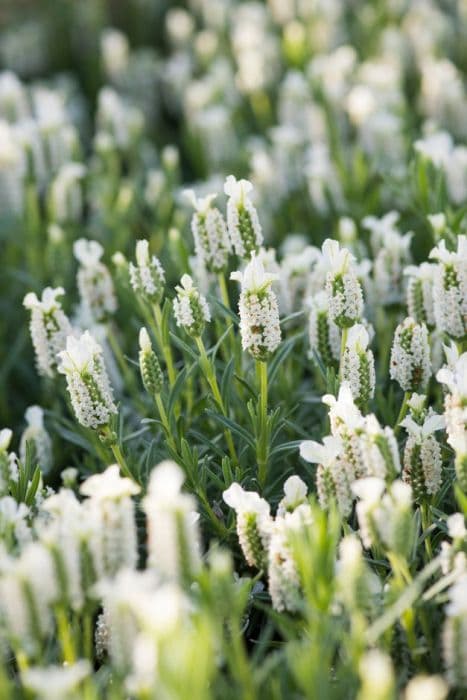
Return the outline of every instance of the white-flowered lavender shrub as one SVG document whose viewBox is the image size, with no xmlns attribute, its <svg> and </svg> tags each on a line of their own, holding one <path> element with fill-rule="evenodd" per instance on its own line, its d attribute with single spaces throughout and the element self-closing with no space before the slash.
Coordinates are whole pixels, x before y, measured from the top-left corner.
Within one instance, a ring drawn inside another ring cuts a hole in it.
<svg viewBox="0 0 467 700">
<path fill-rule="evenodd" d="M 220 698 L 348 698 L 352 700 L 461 700 L 466 692 L 467 594 L 467 63 L 461 40 L 467 33 L 467 2 L 348 2 L 201 0 L 2 3 L 0 28 L 0 700 L 216 700 Z"/>
</svg>

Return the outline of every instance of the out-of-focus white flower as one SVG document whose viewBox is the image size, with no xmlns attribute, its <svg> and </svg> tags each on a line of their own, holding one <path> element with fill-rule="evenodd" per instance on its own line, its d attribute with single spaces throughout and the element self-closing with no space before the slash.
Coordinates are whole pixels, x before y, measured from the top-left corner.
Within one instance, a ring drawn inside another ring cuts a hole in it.
<svg viewBox="0 0 467 700">
<path fill-rule="evenodd" d="M 256 209 L 249 198 L 254 186 L 247 180 L 238 180 L 231 174 L 226 180 L 224 186 L 224 192 L 228 196 L 227 211 L 227 224 L 231 243 L 237 255 L 243 258 L 248 258 L 253 252 L 257 252 L 263 241 L 263 236 Z"/>
<path fill-rule="evenodd" d="M 146 240 L 139 240 L 136 244 L 136 265 L 130 262 L 129 267 L 130 281 L 135 294 L 140 295 L 151 303 L 157 304 L 161 302 L 163 296 L 165 283 L 165 273 L 159 260 L 156 256 L 150 256 L 149 251 L 149 242 Z"/>
<path fill-rule="evenodd" d="M 72 696 L 84 679 L 90 675 L 92 671 L 91 665 L 88 660 L 81 659 L 71 664 L 60 666 L 31 666 L 21 671 L 21 678 L 23 685 L 31 691 L 35 693 L 37 697 L 46 700 L 65 700 Z"/>
<path fill-rule="evenodd" d="M 198 527 L 198 515 L 196 511 L 196 503 L 193 497 L 180 491 L 184 481 L 184 474 L 178 465 L 170 461 L 163 461 L 151 473 L 147 495 L 142 503 L 148 520 L 148 538 L 149 564 L 162 578 L 174 581 L 189 580 L 200 568 L 200 537 Z"/>
<path fill-rule="evenodd" d="M 420 674 L 411 679 L 405 689 L 404 696 L 404 700 L 445 700 L 449 689 L 444 679 L 438 675 L 433 675 L 431 676 Z"/>
<path fill-rule="evenodd" d="M 467 493 L 467 409 L 466 405 L 467 391 L 467 353 L 458 356 L 457 349 L 449 349 L 445 347 L 447 351 L 449 365 L 439 370 L 436 376 L 438 381 L 446 385 L 449 390 L 445 397 L 445 411 L 446 429 L 448 436 L 447 441 L 454 450 L 456 455 L 455 463 L 457 476 L 460 485 L 464 492 Z"/>
<path fill-rule="evenodd" d="M 41 375 L 52 377 L 57 364 L 57 355 L 65 346 L 66 339 L 72 332 L 71 325 L 60 304 L 57 299 L 65 294 L 64 288 L 59 287 L 55 289 L 48 287 L 43 290 L 40 301 L 34 292 L 30 292 L 24 297 L 23 304 L 31 312 L 30 331 L 35 353 L 38 370 Z"/>
<path fill-rule="evenodd" d="M 121 32 L 113 28 L 108 28 L 102 31 L 100 39 L 100 45 L 102 60 L 105 72 L 110 78 L 116 77 L 120 74 L 125 71 L 128 65 L 130 49 L 127 37 Z"/>
<path fill-rule="evenodd" d="M 111 276 L 108 269 L 101 261 L 104 249 L 97 241 L 82 239 L 76 240 L 73 246 L 73 252 L 80 265 L 77 274 L 77 280 L 80 297 L 84 312 L 89 314 L 94 321 L 99 322 L 104 320 L 115 312 L 117 308 L 117 302 Z"/>
<path fill-rule="evenodd" d="M 413 544 L 414 528 L 412 514 L 412 490 L 409 485 L 399 480 L 392 482 L 385 494 L 385 484 L 382 479 L 375 477 L 368 477 L 355 481 L 352 485 L 352 490 L 358 499 L 356 509 L 362 541 L 365 547 L 369 548 L 376 545 L 381 545 L 391 551 L 404 556 L 410 551 Z"/>
<path fill-rule="evenodd" d="M 51 439 L 44 426 L 43 417 L 44 413 L 42 408 L 38 406 L 30 406 L 26 411 L 25 415 L 27 426 L 21 437 L 19 454 L 22 462 L 25 463 L 26 455 L 26 445 L 28 441 L 32 443 L 35 453 L 35 458 L 43 473 L 47 474 L 50 470 L 52 466 L 52 444 Z"/>
<path fill-rule="evenodd" d="M 50 205 L 53 218 L 57 223 L 78 222 L 82 219 L 83 208 L 82 181 L 86 174 L 86 167 L 81 163 L 71 162 L 63 165 L 52 182 L 50 188 Z"/>
<path fill-rule="evenodd" d="M 443 653 L 446 675 L 450 685 L 462 688 L 467 688 L 467 574 L 463 574 L 449 590 L 449 602 L 446 608 L 446 617 L 443 628 Z"/>
<path fill-rule="evenodd" d="M 261 261 L 253 253 L 252 258 L 243 272 L 238 271 L 231 273 L 231 279 L 241 282 L 241 292 L 239 301 L 240 329 L 243 349 L 248 350 L 256 360 L 265 361 L 278 346 L 281 339 L 278 304 L 276 296 L 271 289 L 272 281 L 278 278 L 276 274 L 266 272 Z"/>
<path fill-rule="evenodd" d="M 359 670 L 361 685 L 358 695 L 358 700 L 391 700 L 394 696 L 395 680 L 393 666 L 390 656 L 377 649 L 373 649 L 365 654 L 360 661 Z"/>
</svg>

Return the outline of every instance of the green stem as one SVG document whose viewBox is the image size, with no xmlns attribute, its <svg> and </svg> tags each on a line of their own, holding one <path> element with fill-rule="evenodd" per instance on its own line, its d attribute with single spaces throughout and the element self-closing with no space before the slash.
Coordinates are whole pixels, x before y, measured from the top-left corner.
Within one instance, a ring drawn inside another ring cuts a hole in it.
<svg viewBox="0 0 467 700">
<path fill-rule="evenodd" d="M 170 344 L 166 343 L 164 338 L 162 313 L 160 304 L 154 304 L 153 309 L 156 322 L 156 334 L 158 342 L 164 357 L 167 368 L 169 383 L 171 387 L 174 385 L 176 376 Z"/>
<path fill-rule="evenodd" d="M 422 530 L 425 536 L 424 540 L 425 544 L 425 548 L 427 556 L 428 561 L 433 558 L 433 553 L 430 535 L 426 533 L 430 525 L 430 521 L 429 506 L 427 503 L 422 503 L 420 506 L 421 521 L 422 525 Z"/>
<path fill-rule="evenodd" d="M 92 616 L 88 612 L 84 614 L 82 621 L 82 648 L 84 657 L 92 661 L 93 657 L 93 633 Z"/>
<path fill-rule="evenodd" d="M 141 400 L 135 386 L 134 376 L 128 366 L 114 332 L 111 324 L 109 323 L 106 327 L 106 335 L 111 349 L 116 359 L 118 365 L 123 376 L 124 382 L 133 400 L 140 410 L 145 411 L 145 405 Z"/>
<path fill-rule="evenodd" d="M 164 430 L 166 436 L 167 442 L 173 451 L 178 454 L 178 450 L 170 428 L 170 426 L 168 418 L 162 398 L 160 394 L 155 394 L 155 400 Z"/>
<path fill-rule="evenodd" d="M 203 341 L 201 337 L 195 338 L 200 356 L 200 364 L 204 375 L 211 389 L 214 398 L 224 416 L 228 417 L 222 398 L 212 364 L 208 357 Z M 238 465 L 239 461 L 236 452 L 231 432 L 229 428 L 225 428 L 224 432 L 230 454 L 234 463 Z"/>
<path fill-rule="evenodd" d="M 70 625 L 65 610 L 62 606 L 58 606 L 55 612 L 57 624 L 58 635 L 62 649 L 64 661 L 69 664 L 73 664 L 76 659 L 76 654 L 73 639 L 70 633 Z"/>
<path fill-rule="evenodd" d="M 269 451 L 268 416 L 268 385 L 267 362 L 257 361 L 256 365 L 257 369 L 257 373 L 259 380 L 259 389 L 260 393 L 259 404 L 259 432 L 257 444 L 258 481 L 262 488 L 266 482 Z"/>
<path fill-rule="evenodd" d="M 400 431 L 400 423 L 404 418 L 407 412 L 408 408 L 408 404 L 410 397 L 410 392 L 405 392 L 403 400 L 394 428 L 394 433 L 396 437 Z"/>
<path fill-rule="evenodd" d="M 230 310 L 230 304 L 227 285 L 224 273 L 220 272 L 217 276 L 221 295 L 222 302 L 226 308 Z"/>
<path fill-rule="evenodd" d="M 339 368 L 339 377 L 340 383 L 342 383 L 343 363 L 343 359 L 347 341 L 348 333 L 348 327 L 342 328 L 341 339 L 340 361 Z"/>
<path fill-rule="evenodd" d="M 115 435 L 109 426 L 107 425 L 101 429 L 100 433 L 103 438 L 105 443 L 109 446 L 115 459 L 118 464 L 123 475 L 135 481 L 136 481 L 129 468 Z"/>
</svg>

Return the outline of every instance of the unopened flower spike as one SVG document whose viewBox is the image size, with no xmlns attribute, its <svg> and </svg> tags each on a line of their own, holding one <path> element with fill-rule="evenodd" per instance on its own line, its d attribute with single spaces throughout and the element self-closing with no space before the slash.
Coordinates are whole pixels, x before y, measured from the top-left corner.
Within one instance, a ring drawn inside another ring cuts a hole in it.
<svg viewBox="0 0 467 700">
<path fill-rule="evenodd" d="M 210 322 L 211 318 L 209 307 L 205 298 L 193 284 L 193 279 L 186 274 L 181 277 L 181 285 L 176 287 L 177 295 L 173 303 L 174 313 L 177 326 L 183 328 L 191 337 L 198 338 L 202 335 L 206 323 Z"/>
<path fill-rule="evenodd" d="M 129 267 L 130 280 L 133 291 L 151 304 L 160 304 L 163 297 L 165 285 L 165 273 L 159 260 L 155 255 L 151 256 L 149 252 L 149 242 L 146 240 L 138 240 L 136 244 L 136 265 L 130 262 Z"/>
<path fill-rule="evenodd" d="M 145 388 L 149 395 L 153 397 L 161 393 L 163 382 L 163 376 L 159 361 L 153 349 L 151 341 L 147 331 L 144 327 L 140 329 L 139 338 L 139 344 L 140 348 L 139 357 L 139 364 L 142 381 Z"/>
<path fill-rule="evenodd" d="M 217 273 L 221 272 L 226 268 L 231 247 L 226 224 L 222 215 L 218 208 L 212 205 L 216 194 L 210 194 L 203 198 L 197 198 L 193 190 L 185 190 L 184 194 L 195 209 L 191 221 L 191 228 L 194 240 L 196 253 L 203 262 L 208 270 Z"/>
<path fill-rule="evenodd" d="M 277 300 L 276 296 L 271 288 L 272 282 L 278 278 L 276 274 L 266 272 L 260 260 L 253 254 L 251 260 L 246 267 L 243 273 L 239 271 L 231 272 L 231 279 L 241 283 L 241 292 L 239 301 L 240 329 L 243 349 L 248 350 L 255 359 L 264 362 L 277 347 L 281 339 L 281 333 Z"/>
<path fill-rule="evenodd" d="M 263 236 L 256 209 L 251 201 L 250 196 L 253 186 L 248 180 L 238 180 L 231 174 L 226 179 L 224 186 L 224 192 L 228 196 L 227 211 L 227 224 L 231 243 L 237 255 L 242 258 L 248 258 L 253 252 L 257 252 L 263 241 Z"/>
</svg>

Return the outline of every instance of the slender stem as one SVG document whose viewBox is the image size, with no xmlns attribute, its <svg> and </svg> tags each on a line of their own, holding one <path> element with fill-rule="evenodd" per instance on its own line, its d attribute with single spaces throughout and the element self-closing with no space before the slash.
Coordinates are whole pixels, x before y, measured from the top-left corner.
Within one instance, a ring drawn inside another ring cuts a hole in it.
<svg viewBox="0 0 467 700">
<path fill-rule="evenodd" d="M 410 397 L 410 392 L 405 392 L 403 400 L 398 417 L 395 424 L 394 429 L 394 434 L 397 436 L 400 431 L 400 423 L 404 418 L 407 412 L 408 408 L 408 404 Z"/>
<path fill-rule="evenodd" d="M 194 338 L 195 339 L 200 355 L 200 364 L 204 375 L 211 389 L 214 398 L 220 409 L 222 414 L 227 418 L 227 414 L 212 364 L 208 357 L 203 341 L 201 337 Z M 235 464 L 239 463 L 230 429 L 226 427 L 224 431 L 225 436 L 230 454 Z"/>
<path fill-rule="evenodd" d="M 424 543 L 425 541 L 425 548 L 428 560 L 431 560 L 433 557 L 433 553 L 430 535 L 427 532 L 430 525 L 429 509 L 429 505 L 426 503 L 422 503 L 420 506 L 421 520 L 423 533 L 425 534 Z"/>
<path fill-rule="evenodd" d="M 109 323 L 106 327 L 106 335 L 111 349 L 123 376 L 124 381 L 131 396 L 140 410 L 145 408 L 144 404 L 141 400 L 135 386 L 134 376 L 127 364 L 111 324 Z"/>
<path fill-rule="evenodd" d="M 226 308 L 231 309 L 230 304 L 227 285 L 224 273 L 220 272 L 217 276 L 221 295 L 222 302 Z"/>
<path fill-rule="evenodd" d="M 343 359 L 346 346 L 347 342 L 348 333 L 348 329 L 349 328 L 345 327 L 342 329 L 341 338 L 340 363 L 339 366 L 339 379 L 342 384 L 343 364 Z"/>
<path fill-rule="evenodd" d="M 93 634 L 92 617 L 90 613 L 86 612 L 83 617 L 82 622 L 82 646 L 84 657 L 92 661 L 93 655 Z"/>
<path fill-rule="evenodd" d="M 76 656 L 73 639 L 70 633 L 70 627 L 65 610 L 62 606 L 58 606 L 55 612 L 57 622 L 58 634 L 63 654 L 64 661 L 71 664 L 76 660 Z"/>
<path fill-rule="evenodd" d="M 125 476 L 135 481 L 135 480 L 130 470 L 124 457 L 121 449 L 117 442 L 111 445 L 111 449 L 114 456 L 116 460 L 119 465 L 122 472 Z"/>
<path fill-rule="evenodd" d="M 167 414 L 160 394 L 155 394 L 155 400 L 161 420 L 166 436 L 167 441 L 169 445 L 176 454 L 178 451 L 175 441 L 171 432 L 170 426 Z"/>
<path fill-rule="evenodd" d="M 256 365 L 259 382 L 259 389 L 260 393 L 259 404 L 259 431 L 257 445 L 258 481 L 262 488 L 266 482 L 269 451 L 268 418 L 268 385 L 267 362 L 257 361 Z"/>
<path fill-rule="evenodd" d="M 172 387 L 175 382 L 175 371 L 170 344 L 166 343 L 164 339 L 162 313 L 160 304 L 154 304 L 153 309 L 156 322 L 157 335 L 157 339 L 163 354 L 166 364 L 170 386 Z"/>
</svg>

